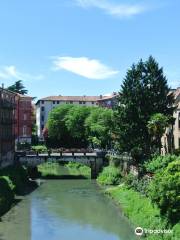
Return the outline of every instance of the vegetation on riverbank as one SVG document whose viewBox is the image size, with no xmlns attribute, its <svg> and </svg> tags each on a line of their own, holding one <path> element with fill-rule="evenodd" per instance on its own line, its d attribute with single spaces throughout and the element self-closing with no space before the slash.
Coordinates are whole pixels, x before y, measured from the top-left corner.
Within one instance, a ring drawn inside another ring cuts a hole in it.
<svg viewBox="0 0 180 240">
<path fill-rule="evenodd" d="M 84 165 L 79 163 L 73 162 L 68 162 L 70 163 L 66 164 L 66 166 L 68 169 L 69 174 L 77 176 L 80 175 L 78 176 L 83 176 L 87 178 L 90 178 L 91 176 L 91 171 L 90 167 Z"/>
<path fill-rule="evenodd" d="M 135 176 L 131 173 L 127 174 L 122 173 L 121 164 L 117 161 L 113 164 L 120 176 L 119 181 L 121 185 L 116 187 L 112 187 L 106 190 L 109 195 L 119 203 L 124 213 L 130 220 L 135 227 L 139 226 L 148 229 L 168 229 L 172 230 L 172 234 L 152 234 L 148 235 L 146 239 L 151 240 L 162 239 L 177 240 L 180 232 L 180 226 L 179 222 L 180 210 L 179 202 L 180 190 L 180 157 L 173 155 L 168 155 L 164 156 L 156 156 L 146 163 L 144 164 L 143 168 L 145 172 L 147 171 L 154 177 L 150 177 L 146 174 Z M 109 181 L 111 174 L 105 174 L 107 168 L 112 169 L 113 162 L 110 162 L 110 166 L 105 168 L 99 176 L 97 180 L 99 184 L 116 185 L 118 181 L 113 183 L 113 181 Z M 99 179 L 103 179 L 103 181 L 99 181 Z"/>
<path fill-rule="evenodd" d="M 178 238 L 178 233 L 180 229 L 180 225 L 176 224 L 173 228 L 169 224 L 166 218 L 163 218 L 160 213 L 160 209 L 156 206 L 155 205 L 153 206 L 150 200 L 146 197 L 137 192 L 132 189 L 128 189 L 128 187 L 124 185 L 121 186 L 113 187 L 106 190 L 106 193 L 112 197 L 120 206 L 124 213 L 129 219 L 134 226 L 136 227 L 140 226 L 144 229 L 160 229 L 164 230 L 167 229 L 171 229 L 173 233 L 171 234 L 150 234 L 146 236 L 146 239 L 151 240 L 166 240 L 177 240 Z"/>
<path fill-rule="evenodd" d="M 108 167 L 104 167 L 103 170 L 99 176 L 98 175 L 97 181 L 99 184 L 104 185 L 116 185 L 120 183 L 121 179 L 121 175 L 119 169 L 113 166 L 106 166 Z"/>
<path fill-rule="evenodd" d="M 17 165 L 12 167 L 12 166 L 2 169 L 0 169 L 0 216 L 1 216 L 6 212 L 8 211 L 15 201 L 15 195 L 21 195 L 25 193 L 28 183 L 29 183 L 27 171 L 21 166 L 17 166 Z"/>
<path fill-rule="evenodd" d="M 42 177 L 47 178 L 68 178 L 69 175 L 69 178 L 73 178 L 73 175 L 75 178 L 79 176 L 79 177 L 90 178 L 91 174 L 91 170 L 89 167 L 79 163 L 72 162 L 66 163 L 68 164 L 61 165 L 58 163 L 48 163 L 48 162 L 38 166 L 38 172 L 40 173 Z"/>
</svg>

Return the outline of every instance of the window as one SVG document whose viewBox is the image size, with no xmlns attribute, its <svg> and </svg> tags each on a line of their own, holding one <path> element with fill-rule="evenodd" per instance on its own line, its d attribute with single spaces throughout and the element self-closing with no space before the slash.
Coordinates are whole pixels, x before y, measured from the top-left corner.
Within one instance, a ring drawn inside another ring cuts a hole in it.
<svg viewBox="0 0 180 240">
<path fill-rule="evenodd" d="M 44 100 L 42 100 L 41 103 L 44 104 Z"/>
<path fill-rule="evenodd" d="M 45 129 L 44 128 L 44 124 L 41 125 L 41 130 Z"/>
<path fill-rule="evenodd" d="M 94 104 L 94 102 L 91 103 Z"/>
<path fill-rule="evenodd" d="M 27 120 L 27 114 L 24 114 L 23 119 L 26 120 Z"/>
<path fill-rule="evenodd" d="M 83 104 L 86 104 L 85 100 L 84 102 L 83 100 Z"/>
<path fill-rule="evenodd" d="M 55 101 L 53 101 L 53 104 L 55 104 Z"/>
<path fill-rule="evenodd" d="M 41 121 L 44 121 L 44 116 L 41 116 Z"/>
<path fill-rule="evenodd" d="M 82 104 L 82 101 L 79 101 L 79 104 Z"/>
<path fill-rule="evenodd" d="M 73 104 L 73 101 L 70 101 L 70 104 Z"/>
<path fill-rule="evenodd" d="M 44 106 L 42 106 L 41 109 L 41 111 L 44 111 Z"/>
<path fill-rule="evenodd" d="M 23 126 L 23 136 L 26 136 L 27 134 L 27 127 L 25 126 Z"/>
<path fill-rule="evenodd" d="M 57 101 L 57 104 L 59 104 L 59 101 Z"/>
</svg>

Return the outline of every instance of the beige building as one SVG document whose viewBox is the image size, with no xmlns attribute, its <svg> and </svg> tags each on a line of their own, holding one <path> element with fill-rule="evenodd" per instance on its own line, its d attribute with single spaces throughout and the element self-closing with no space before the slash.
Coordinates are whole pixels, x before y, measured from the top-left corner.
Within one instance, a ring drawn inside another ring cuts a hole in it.
<svg viewBox="0 0 180 240">
<path fill-rule="evenodd" d="M 162 154 L 170 153 L 174 150 L 172 149 L 180 149 L 180 87 L 176 88 L 178 89 L 172 90 L 174 95 L 175 102 L 175 106 L 176 108 L 174 112 L 173 116 L 175 120 L 174 124 L 166 129 L 166 131 L 163 137 L 162 138 Z"/>
</svg>

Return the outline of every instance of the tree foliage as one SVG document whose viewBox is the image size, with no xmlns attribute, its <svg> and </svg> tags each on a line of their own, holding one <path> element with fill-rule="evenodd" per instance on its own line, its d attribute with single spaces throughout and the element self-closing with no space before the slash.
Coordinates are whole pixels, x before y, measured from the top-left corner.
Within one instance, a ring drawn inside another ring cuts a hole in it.
<svg viewBox="0 0 180 240">
<path fill-rule="evenodd" d="M 177 160 L 170 163 L 169 164 L 164 170 L 156 174 L 154 179 L 153 180 L 150 184 L 149 189 L 149 196 L 152 200 L 153 202 L 157 204 L 161 211 L 161 214 L 167 216 L 171 223 L 175 224 L 179 220 L 180 212 L 180 207 L 179 203 L 180 199 L 180 180 L 179 182 L 180 176 L 180 162 L 178 158 Z"/>
<path fill-rule="evenodd" d="M 90 146 L 104 148 L 108 147 L 111 141 L 111 137 L 113 122 L 113 111 L 109 109 L 105 109 L 97 107 L 91 107 L 72 105 L 62 105 L 54 109 L 53 109 L 49 116 L 47 125 L 48 137 L 48 141 L 51 146 L 58 147 L 86 147 Z"/>
<path fill-rule="evenodd" d="M 87 134 L 89 141 L 94 147 L 110 148 L 111 146 L 114 118 L 113 117 L 113 112 L 111 109 L 101 108 L 93 108 L 89 116 L 86 120 L 85 125 L 86 123 Z"/>
<path fill-rule="evenodd" d="M 170 90 L 167 84 L 167 80 L 163 73 L 163 69 L 159 68 L 158 64 L 153 57 L 149 57 L 149 59 L 144 62 L 141 60 L 135 65 L 132 66 L 128 71 L 122 85 L 121 90 L 119 94 L 119 104 L 117 108 L 116 121 L 117 128 L 116 129 L 116 133 L 118 137 L 119 146 L 119 150 L 123 152 L 124 151 L 130 152 L 133 151 L 137 154 L 142 152 L 146 155 L 150 155 L 151 138 L 147 126 L 148 122 L 155 113 L 160 113 L 166 115 L 164 116 L 172 115 L 173 109 L 172 107 L 173 99 L 172 95 L 168 93 Z"/>
<path fill-rule="evenodd" d="M 13 92 L 18 93 L 24 95 L 28 93 L 28 90 L 26 90 L 22 82 L 22 80 L 19 80 L 17 81 L 12 85 L 7 88 L 9 90 Z"/>
</svg>

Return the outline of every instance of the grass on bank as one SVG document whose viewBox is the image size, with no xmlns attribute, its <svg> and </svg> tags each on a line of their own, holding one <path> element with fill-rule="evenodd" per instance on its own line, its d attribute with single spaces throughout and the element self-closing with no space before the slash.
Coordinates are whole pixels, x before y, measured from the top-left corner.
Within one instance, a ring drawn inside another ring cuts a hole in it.
<svg viewBox="0 0 180 240">
<path fill-rule="evenodd" d="M 115 185 L 119 184 L 121 179 L 121 175 L 119 169 L 115 167 L 110 165 L 111 166 L 104 167 L 102 172 L 100 174 L 97 179 L 97 182 L 102 185 Z"/>
<path fill-rule="evenodd" d="M 124 213 L 129 219 L 135 228 L 139 226 L 143 228 L 150 229 L 171 229 L 171 228 L 168 224 L 167 220 L 160 215 L 160 211 L 157 207 L 152 205 L 151 201 L 147 197 L 143 196 L 139 193 L 131 189 L 129 189 L 124 185 L 123 185 L 115 187 L 109 188 L 105 192 L 114 199 L 120 206 Z M 173 234 L 154 234 L 146 236 L 145 239 L 152 240 L 179 240 L 178 235 L 180 231 L 180 224 L 176 224 L 173 228 Z"/>
<path fill-rule="evenodd" d="M 68 162 L 70 163 L 66 164 L 66 166 L 68 169 L 69 174 L 77 176 L 81 176 L 79 175 L 86 177 L 86 178 L 90 178 L 91 174 L 91 170 L 90 167 L 87 166 L 79 163 L 73 162 Z"/>
</svg>

